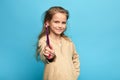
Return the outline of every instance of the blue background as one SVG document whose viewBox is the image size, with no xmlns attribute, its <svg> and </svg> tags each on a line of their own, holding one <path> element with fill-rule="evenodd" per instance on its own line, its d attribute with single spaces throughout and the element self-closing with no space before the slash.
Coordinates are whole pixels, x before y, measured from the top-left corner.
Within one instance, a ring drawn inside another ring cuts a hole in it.
<svg viewBox="0 0 120 80">
<path fill-rule="evenodd" d="M 35 59 L 35 52 L 37 39 L 38 35 L 41 30 L 42 26 L 42 16 L 41 16 L 45 10 L 52 6 L 61 6 L 69 10 L 70 14 L 70 17 L 68 23 L 68 28 L 66 34 L 72 39 L 76 46 L 77 52 L 79 53 L 80 57 L 81 67 L 80 65 L 81 70 L 81 74 L 80 75 L 79 80 L 120 80 L 120 1 L 118 0 L 80 0 L 78 1 L 72 0 L 22 0 L 0 0 L 0 80 L 42 80 L 44 66 L 42 62 L 37 62 Z"/>
</svg>

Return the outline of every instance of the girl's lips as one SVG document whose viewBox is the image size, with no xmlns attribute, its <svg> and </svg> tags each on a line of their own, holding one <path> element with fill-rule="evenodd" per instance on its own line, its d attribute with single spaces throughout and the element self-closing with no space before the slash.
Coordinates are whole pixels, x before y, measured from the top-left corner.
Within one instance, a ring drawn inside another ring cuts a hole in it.
<svg viewBox="0 0 120 80">
<path fill-rule="evenodd" d="M 57 32 L 62 32 L 64 30 L 57 30 Z"/>
<path fill-rule="evenodd" d="M 63 31 L 63 29 L 55 29 L 58 31 Z"/>
</svg>

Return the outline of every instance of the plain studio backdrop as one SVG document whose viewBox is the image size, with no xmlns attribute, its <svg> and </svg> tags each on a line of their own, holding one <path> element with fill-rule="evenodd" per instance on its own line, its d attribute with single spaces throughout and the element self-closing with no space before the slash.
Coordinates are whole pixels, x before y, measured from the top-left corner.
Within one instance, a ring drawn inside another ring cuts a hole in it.
<svg viewBox="0 0 120 80">
<path fill-rule="evenodd" d="M 42 80 L 43 76 L 44 65 L 41 61 L 37 62 L 35 58 L 35 53 L 38 34 L 39 34 L 42 28 L 42 16 L 45 10 L 52 6 L 61 6 L 69 10 L 70 14 L 70 19 L 69 17 L 68 24 L 66 34 L 72 39 L 76 46 L 77 52 L 79 53 L 81 65 L 80 68 L 81 69 L 80 73 L 79 80 L 120 80 L 120 1 L 118 0 L 65 0 L 0 0 L 0 80 Z"/>
</svg>

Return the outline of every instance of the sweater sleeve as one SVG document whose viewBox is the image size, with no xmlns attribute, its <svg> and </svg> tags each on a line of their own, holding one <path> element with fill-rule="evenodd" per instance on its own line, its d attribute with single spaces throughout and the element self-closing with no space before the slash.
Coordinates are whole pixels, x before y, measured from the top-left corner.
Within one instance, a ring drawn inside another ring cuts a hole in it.
<svg viewBox="0 0 120 80">
<path fill-rule="evenodd" d="M 76 71 L 76 78 L 77 76 L 77 79 L 80 74 L 80 65 L 79 56 L 76 51 L 74 44 L 72 43 L 73 50 L 73 54 L 72 59 L 74 67 Z"/>
</svg>

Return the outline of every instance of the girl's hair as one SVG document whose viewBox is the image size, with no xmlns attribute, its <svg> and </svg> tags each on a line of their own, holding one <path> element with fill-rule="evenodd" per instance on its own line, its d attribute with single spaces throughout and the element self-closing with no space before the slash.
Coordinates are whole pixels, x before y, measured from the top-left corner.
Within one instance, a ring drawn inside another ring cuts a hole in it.
<svg viewBox="0 0 120 80">
<path fill-rule="evenodd" d="M 69 17 L 69 13 L 68 10 L 67 10 L 62 7 L 58 6 L 55 6 L 50 8 L 45 12 L 44 16 L 43 25 L 43 26 L 42 30 L 38 37 L 38 42 L 39 40 L 39 39 L 43 37 L 46 33 L 45 23 L 48 21 L 51 21 L 53 16 L 57 13 L 62 13 L 66 15 L 66 17 L 67 21 Z M 39 53 L 39 49 L 38 44 L 40 43 L 37 43 L 37 47 L 36 52 L 37 52 L 36 57 L 38 57 Z M 61 35 L 63 37 L 67 40 L 69 40 L 68 37 L 64 34 L 65 30 Z M 50 34 L 50 30 L 48 26 L 48 28 Z"/>
</svg>

